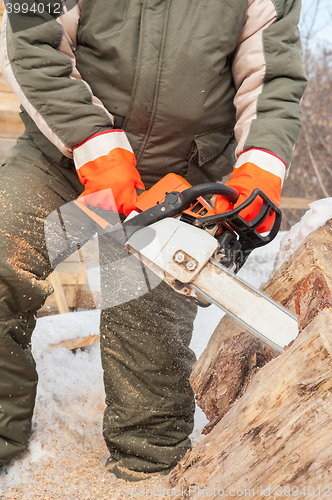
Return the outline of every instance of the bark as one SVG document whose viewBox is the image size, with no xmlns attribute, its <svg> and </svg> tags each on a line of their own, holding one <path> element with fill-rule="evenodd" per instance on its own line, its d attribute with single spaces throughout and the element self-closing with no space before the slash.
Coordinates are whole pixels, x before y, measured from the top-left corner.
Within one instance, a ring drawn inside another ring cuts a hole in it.
<svg viewBox="0 0 332 500">
<path fill-rule="evenodd" d="M 209 421 L 203 430 L 203 434 L 209 433 L 229 410 L 234 403 L 246 390 L 252 378 L 259 368 L 263 366 L 277 355 L 272 349 L 247 331 L 231 318 L 224 316 L 212 336 L 206 349 L 195 365 L 193 369 L 190 381 L 196 396 L 196 403 L 201 407 Z"/>
<path fill-rule="evenodd" d="M 213 417 L 216 425 L 180 463 L 170 476 L 170 487 L 181 494 L 173 498 L 201 498 L 205 489 L 206 497 L 219 498 L 223 489 L 223 496 L 249 496 L 256 499 L 265 496 L 299 496 L 316 498 L 332 495 L 331 477 L 332 469 L 332 458 L 329 447 L 332 436 L 332 294 L 332 265 L 331 261 L 332 239 L 332 224 L 329 220 L 325 225 L 309 235 L 297 252 L 274 275 L 264 288 L 264 292 L 298 314 L 300 333 L 296 340 L 282 354 L 275 356 L 268 348 L 266 353 L 260 344 L 255 358 L 256 340 L 251 341 L 248 332 L 241 336 L 241 327 L 229 334 L 234 325 L 227 319 L 223 319 L 214 334 L 208 347 L 195 367 L 192 379 L 194 390 L 200 389 L 198 396 L 200 404 L 206 407 Z M 271 360 L 261 369 L 257 360 L 263 354 Z M 243 370 L 243 360 L 246 356 L 249 371 Z"/>
</svg>

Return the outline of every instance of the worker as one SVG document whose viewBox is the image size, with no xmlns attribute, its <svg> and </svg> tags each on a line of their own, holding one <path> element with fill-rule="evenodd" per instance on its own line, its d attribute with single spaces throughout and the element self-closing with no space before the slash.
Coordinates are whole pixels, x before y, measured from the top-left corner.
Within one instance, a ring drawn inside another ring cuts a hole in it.
<svg viewBox="0 0 332 500">
<path fill-rule="evenodd" d="M 11 2 L 7 0 L 2 33 L 1 64 L 4 77 L 20 100 L 25 130 L 1 166 L 0 187 L 0 367 L 0 465 L 5 464 L 28 445 L 37 383 L 37 374 L 30 346 L 31 336 L 36 323 L 36 313 L 53 290 L 45 279 L 52 272 L 44 232 L 44 220 L 57 208 L 83 195 L 91 206 L 113 213 L 128 215 L 135 206 L 138 190 L 149 188 L 169 172 L 179 174 L 193 185 L 209 181 L 219 181 L 232 172 L 228 184 L 240 193 L 238 204 L 245 200 L 255 188 L 261 188 L 278 206 L 282 186 L 301 127 L 300 100 L 306 85 L 297 26 L 301 0 L 87 0 Z M 155 473 L 167 474 L 191 447 L 189 436 L 193 430 L 194 396 L 188 380 L 196 356 L 189 347 L 197 306 L 162 282 L 143 295 L 102 309 L 100 322 L 101 348 L 106 398 L 103 432 L 109 452 L 107 468 L 117 476 L 129 481 L 144 479 Z M 117 289 L 109 280 L 109 269 L 116 266 L 106 236 L 102 234 L 100 243 L 103 257 L 102 289 L 106 295 L 116 295 Z M 216 196 L 215 210 L 222 213 L 234 207 L 224 197 Z M 250 221 L 259 211 L 259 202 L 254 202 L 241 215 Z M 269 219 L 262 230 L 272 224 Z"/>
</svg>

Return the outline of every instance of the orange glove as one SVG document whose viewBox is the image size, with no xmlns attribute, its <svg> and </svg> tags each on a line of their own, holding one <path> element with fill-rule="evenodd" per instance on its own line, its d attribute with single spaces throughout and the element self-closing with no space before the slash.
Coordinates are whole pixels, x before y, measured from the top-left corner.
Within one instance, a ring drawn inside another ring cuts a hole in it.
<svg viewBox="0 0 332 500">
<path fill-rule="evenodd" d="M 257 149 L 251 149 L 241 154 L 236 164 L 230 180 L 225 184 L 235 189 L 240 195 L 235 205 L 231 204 L 227 199 L 220 195 L 216 195 L 215 208 L 215 213 L 223 213 L 236 208 L 246 200 L 257 187 L 262 191 L 279 207 L 282 186 L 286 170 L 286 166 L 282 160 L 269 152 Z M 258 196 L 249 206 L 240 212 L 240 216 L 247 221 L 251 221 L 258 215 L 263 203 L 262 199 Z M 256 229 L 261 233 L 268 231 L 272 225 L 276 215 L 272 214 L 267 216 L 264 222 Z"/>
<path fill-rule="evenodd" d="M 85 189 L 80 198 L 83 202 L 96 207 L 101 207 L 106 210 L 110 210 L 127 215 L 135 208 L 135 203 L 137 199 L 137 193 L 136 189 L 144 190 L 145 188 L 140 176 L 136 168 L 136 162 L 134 154 L 126 135 L 123 130 L 110 130 L 92 136 L 81 144 L 73 148 L 73 154 L 78 176 Z"/>
</svg>

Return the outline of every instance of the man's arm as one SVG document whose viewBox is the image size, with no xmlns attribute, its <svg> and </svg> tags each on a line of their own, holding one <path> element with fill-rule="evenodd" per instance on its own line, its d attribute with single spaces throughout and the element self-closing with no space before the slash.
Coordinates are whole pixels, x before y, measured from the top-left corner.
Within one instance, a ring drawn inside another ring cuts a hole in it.
<svg viewBox="0 0 332 500">
<path fill-rule="evenodd" d="M 29 11 L 24 13 L 22 7 L 18 13 L 5 14 L 2 32 L 1 55 L 1 65 L 4 76 L 26 110 L 46 137 L 52 142 L 67 156 L 72 156 L 72 148 L 100 130 L 111 129 L 113 125 L 113 118 L 98 99 L 93 95 L 88 84 L 82 80 L 76 66 L 75 56 L 77 31 L 80 14 L 80 3 L 74 2 L 74 6 L 68 11 L 65 5 L 62 16 L 50 15 L 50 2 L 38 3 L 28 0 Z M 44 12 L 35 11 L 36 5 L 42 5 Z M 57 2 L 51 2 L 56 11 Z"/>
<path fill-rule="evenodd" d="M 66 156 L 73 157 L 79 178 L 85 188 L 83 195 L 88 204 L 127 214 L 133 209 L 137 196 L 136 189 L 145 189 L 137 171 L 134 154 L 124 131 L 120 130 L 113 130 L 113 117 L 93 94 L 87 82 L 83 81 L 76 67 L 75 55 L 81 0 L 77 3 L 73 0 L 70 10 L 64 5 L 63 13 L 59 16 L 54 13 L 60 3 L 52 1 L 53 16 L 50 12 L 50 1 L 37 3 L 30 0 L 25 3 L 29 7 L 27 11 L 20 10 L 5 17 L 2 33 L 1 63 L 4 76 L 26 110 L 44 135 Z"/>
<path fill-rule="evenodd" d="M 301 126 L 301 111 L 299 103 L 306 86 L 306 79 L 302 61 L 301 44 L 297 25 L 299 20 L 301 0 L 280 0 L 276 2 L 269 0 L 249 0 L 246 19 L 238 48 L 233 59 L 233 76 L 237 92 L 234 102 L 237 113 L 237 123 L 235 129 L 235 134 L 238 145 L 236 152 L 237 157 L 241 152 L 254 148 L 270 151 L 289 166 L 292 156 L 293 148 L 300 132 Z"/>
<path fill-rule="evenodd" d="M 234 81 L 237 92 L 234 100 L 237 120 L 235 128 L 235 135 L 238 145 L 236 151 L 237 159 L 231 180 L 227 183 L 239 191 L 240 197 L 237 205 L 243 202 L 255 188 L 261 188 L 278 206 L 283 182 L 292 158 L 293 149 L 301 128 L 301 114 L 300 101 L 306 85 L 306 80 L 302 62 L 300 37 L 297 26 L 299 19 L 301 0 L 249 0 L 246 17 L 238 47 L 234 55 L 232 68 Z M 259 210 L 262 202 L 258 201 L 241 214 L 245 218 L 252 220 Z M 234 208 L 220 196 L 216 202 L 216 210 L 221 212 Z M 272 221 L 268 221 L 268 225 L 260 229 L 266 230 Z"/>
</svg>

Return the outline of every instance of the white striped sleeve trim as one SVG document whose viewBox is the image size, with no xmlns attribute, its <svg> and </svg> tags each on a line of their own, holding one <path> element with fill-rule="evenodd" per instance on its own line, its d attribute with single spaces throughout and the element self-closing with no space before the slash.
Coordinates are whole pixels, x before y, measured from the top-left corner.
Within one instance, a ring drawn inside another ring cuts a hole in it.
<svg viewBox="0 0 332 500">
<path fill-rule="evenodd" d="M 82 167 L 86 163 L 106 155 L 112 150 L 116 148 L 121 148 L 133 153 L 130 143 L 124 131 L 120 130 L 109 130 L 93 136 L 80 145 L 73 148 L 73 153 L 75 165 L 77 170 Z"/>
<path fill-rule="evenodd" d="M 252 149 L 244 152 L 240 155 L 236 163 L 234 168 L 239 168 L 246 163 L 250 162 L 254 164 L 260 168 L 273 174 L 281 178 L 282 184 L 284 180 L 286 172 L 286 164 L 280 158 L 273 154 L 269 152 L 262 150 L 256 149 Z"/>
<path fill-rule="evenodd" d="M 5 8 L 1 32 L 1 39 L 0 62 L 2 70 L 2 73 L 6 81 L 20 101 L 23 106 L 42 133 L 67 157 L 72 158 L 72 149 L 65 145 L 60 139 L 52 130 L 48 125 L 44 118 L 40 114 L 32 105 L 25 95 L 18 83 L 13 72 L 9 59 L 7 49 L 7 24 L 8 18 L 6 9 Z"/>
<path fill-rule="evenodd" d="M 248 0 L 248 5 L 245 20 L 237 49 L 234 56 L 232 67 L 232 72 L 235 85 L 237 91 L 234 101 L 236 112 L 235 138 L 237 142 L 236 159 L 242 152 L 249 134 L 251 125 L 253 120 L 257 119 L 257 105 L 258 99 L 263 90 L 266 73 L 266 63 L 263 42 L 263 31 L 276 21 L 277 17 L 277 12 L 274 0 Z"/>
<path fill-rule="evenodd" d="M 114 124 L 114 118 L 99 99 L 94 95 L 90 86 L 85 80 L 83 80 L 76 66 L 76 59 L 74 54 L 77 47 L 77 34 L 80 18 L 83 0 L 76 0 L 77 2 L 75 6 L 71 6 L 69 10 L 65 4 L 63 6 L 63 13 L 55 20 L 63 27 L 63 35 L 61 43 L 58 50 L 68 57 L 71 61 L 72 69 L 70 76 L 71 79 L 81 81 L 87 88 L 91 97 L 92 104 L 101 108 L 108 116 L 113 126 Z"/>
</svg>

